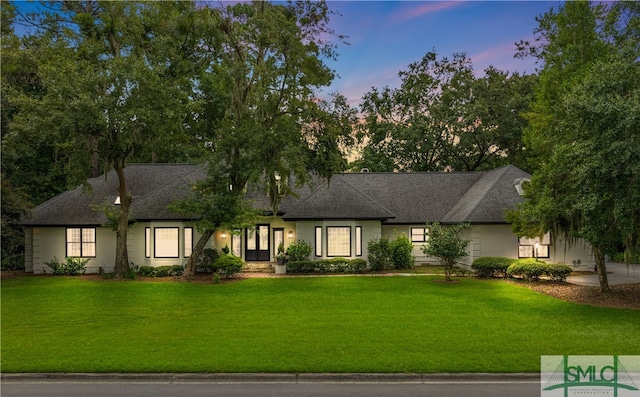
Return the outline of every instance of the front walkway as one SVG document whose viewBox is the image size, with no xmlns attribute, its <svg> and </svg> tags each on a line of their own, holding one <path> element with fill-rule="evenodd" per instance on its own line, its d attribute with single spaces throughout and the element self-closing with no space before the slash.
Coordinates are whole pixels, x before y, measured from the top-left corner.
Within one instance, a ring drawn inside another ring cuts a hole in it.
<svg viewBox="0 0 640 397">
<path fill-rule="evenodd" d="M 611 285 L 627 284 L 640 283 L 640 265 L 629 265 L 628 267 L 623 263 L 618 263 L 611 262 L 606 263 L 608 283 Z M 574 284 L 588 286 L 600 286 L 597 273 L 592 275 L 568 276 L 566 282 Z"/>
</svg>

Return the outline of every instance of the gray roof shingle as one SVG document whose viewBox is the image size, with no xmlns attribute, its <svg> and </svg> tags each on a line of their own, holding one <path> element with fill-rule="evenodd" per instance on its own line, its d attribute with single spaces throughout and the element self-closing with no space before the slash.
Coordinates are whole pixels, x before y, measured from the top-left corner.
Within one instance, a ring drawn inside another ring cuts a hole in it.
<svg viewBox="0 0 640 397">
<path fill-rule="evenodd" d="M 330 183 L 317 181 L 313 186 L 307 186 L 297 189 L 297 197 L 285 197 L 278 210 L 285 220 L 320 219 L 378 219 L 387 224 L 419 224 L 428 222 L 457 223 L 463 222 L 482 223 L 505 223 L 504 211 L 522 201 L 513 185 L 515 179 L 531 176 L 514 166 L 506 166 L 494 170 L 479 172 L 388 173 L 346 173 L 333 176 Z M 204 166 L 184 164 L 132 164 L 125 168 L 128 186 L 133 198 L 132 210 L 136 220 L 185 220 L 185 216 L 170 211 L 167 207 L 170 203 L 189 194 L 191 184 L 207 175 Z M 24 220 L 22 224 L 30 226 L 99 225 L 106 223 L 103 212 L 92 209 L 96 205 L 113 203 L 117 195 L 117 176 L 111 171 L 105 175 L 88 181 L 91 191 L 79 187 L 61 194 L 35 208 L 31 217 Z M 256 204 L 266 210 L 269 202 L 265 193 L 256 190 L 251 193 Z"/>
</svg>

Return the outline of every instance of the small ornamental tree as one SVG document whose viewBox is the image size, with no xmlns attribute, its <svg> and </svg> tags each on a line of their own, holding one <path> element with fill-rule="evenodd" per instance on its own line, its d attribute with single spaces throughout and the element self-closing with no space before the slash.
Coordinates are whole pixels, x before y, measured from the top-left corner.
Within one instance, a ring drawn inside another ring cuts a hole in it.
<svg viewBox="0 0 640 397">
<path fill-rule="evenodd" d="M 461 259 L 467 256 L 466 250 L 470 240 L 461 237 L 461 232 L 470 226 L 467 224 L 461 224 L 453 226 L 442 226 L 436 222 L 427 226 L 429 237 L 428 244 L 422 247 L 423 253 L 430 257 L 439 258 L 445 269 L 446 280 L 451 282 L 451 273 L 454 265 Z"/>
</svg>

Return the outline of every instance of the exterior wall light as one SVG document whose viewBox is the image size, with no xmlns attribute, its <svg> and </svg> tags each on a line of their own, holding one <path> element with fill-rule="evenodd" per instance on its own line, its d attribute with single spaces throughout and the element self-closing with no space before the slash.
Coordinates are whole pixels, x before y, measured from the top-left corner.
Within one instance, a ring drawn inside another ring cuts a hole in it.
<svg viewBox="0 0 640 397">
<path fill-rule="evenodd" d="M 293 231 L 290 230 L 288 233 L 288 235 L 287 235 L 289 239 L 293 239 L 294 235 Z"/>
<path fill-rule="evenodd" d="M 221 238 L 224 239 L 228 238 L 227 237 L 227 233 L 226 232 L 222 232 L 221 234 Z"/>
</svg>

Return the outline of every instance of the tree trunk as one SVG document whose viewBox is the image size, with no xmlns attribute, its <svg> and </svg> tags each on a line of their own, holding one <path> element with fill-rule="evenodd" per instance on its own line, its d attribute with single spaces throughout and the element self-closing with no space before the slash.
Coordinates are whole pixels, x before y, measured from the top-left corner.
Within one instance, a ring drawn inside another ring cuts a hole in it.
<svg viewBox="0 0 640 397">
<path fill-rule="evenodd" d="M 597 268 L 601 292 L 610 292 L 611 290 L 608 283 L 604 252 L 599 249 L 594 247 L 593 251 L 596 262 L 596 266 Z"/>
<path fill-rule="evenodd" d="M 114 168 L 118 176 L 119 182 L 118 192 L 120 199 L 120 209 L 117 229 L 116 232 L 117 237 L 116 244 L 116 255 L 114 269 L 114 274 L 118 277 L 126 277 L 129 270 L 129 262 L 127 244 L 127 239 L 129 224 L 129 215 L 132 199 L 127 189 L 123 166 L 116 165 Z"/>
<path fill-rule="evenodd" d="M 189 260 L 186 265 L 183 274 L 183 278 L 191 279 L 195 277 L 196 264 L 206 244 L 214 233 L 216 231 L 213 229 L 207 229 L 200 238 L 193 249 Z"/>
</svg>

